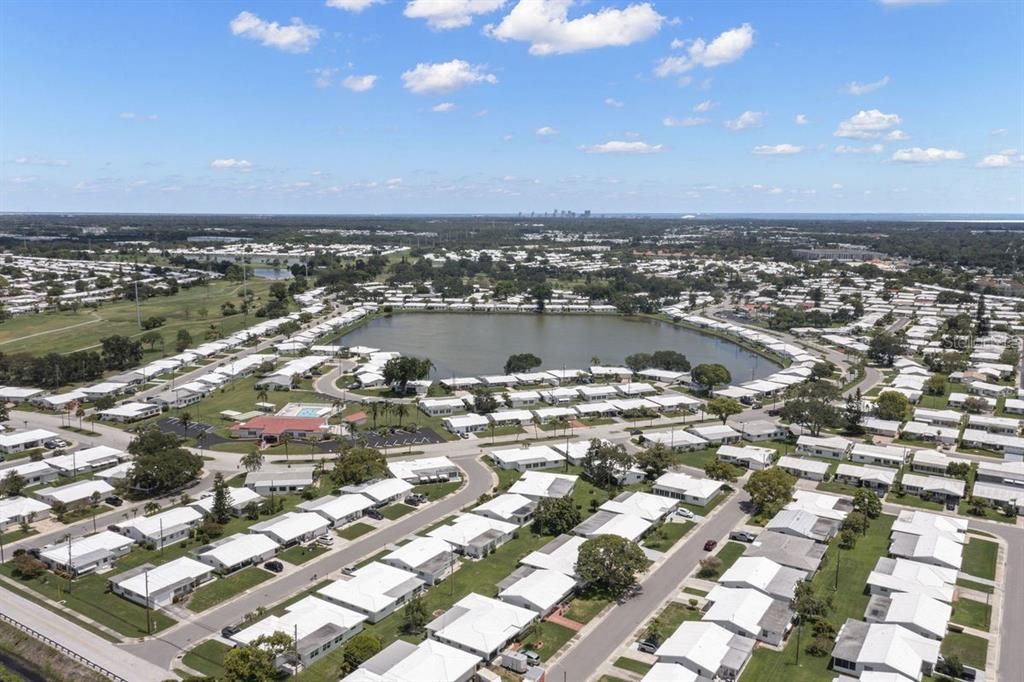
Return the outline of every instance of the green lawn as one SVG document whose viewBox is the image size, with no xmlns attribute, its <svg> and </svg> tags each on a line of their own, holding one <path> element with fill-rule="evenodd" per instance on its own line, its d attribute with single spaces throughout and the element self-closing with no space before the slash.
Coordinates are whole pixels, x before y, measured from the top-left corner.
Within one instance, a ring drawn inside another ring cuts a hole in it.
<svg viewBox="0 0 1024 682">
<path fill-rule="evenodd" d="M 812 585 L 818 594 L 833 597 L 833 609 L 826 618 L 838 630 L 847 618 L 862 619 L 869 599 L 864 590 L 868 575 L 879 557 L 887 555 L 890 530 L 896 517 L 883 515 L 872 521 L 867 533 L 860 537 L 852 550 L 842 551 L 839 559 L 838 590 L 835 586 L 837 556 L 840 552 L 837 542 L 829 546 L 822 569 L 812 578 Z M 761 682 L 765 680 L 785 680 L 789 682 L 824 682 L 835 677 L 828 669 L 830 657 L 813 657 L 801 651 L 798 666 L 796 662 L 796 637 L 790 635 L 783 651 L 772 651 L 762 647 L 756 649 L 741 678 L 741 682 Z M 801 642 L 805 647 L 810 640 L 809 632 L 805 632 Z"/>
<path fill-rule="evenodd" d="M 620 657 L 615 660 L 614 665 L 615 667 L 642 675 L 645 675 L 653 666 L 650 664 L 625 657 Z"/>
<path fill-rule="evenodd" d="M 1011 517 L 1006 515 L 1002 510 L 991 506 L 985 506 L 983 515 L 976 515 L 971 512 L 971 505 L 969 501 L 965 500 L 959 504 L 958 513 L 971 518 L 978 518 L 986 520 L 1012 524 L 1016 524 L 1017 520 L 1016 516 Z"/>
<path fill-rule="evenodd" d="M 915 495 L 910 494 L 898 495 L 891 492 L 886 495 L 885 501 L 890 503 L 913 507 L 931 511 L 941 511 L 945 508 L 943 504 L 929 500 L 923 499 Z"/>
<path fill-rule="evenodd" d="M 733 492 L 725 491 L 719 494 L 706 505 L 701 506 L 680 502 L 678 506 L 688 509 L 694 513 L 703 516 L 707 516 L 713 509 L 727 501 Z"/>
<path fill-rule="evenodd" d="M 963 562 L 961 569 L 964 573 L 977 577 L 991 580 L 995 580 L 996 565 L 998 546 L 997 542 L 972 538 L 968 542 L 964 549 Z"/>
<path fill-rule="evenodd" d="M 988 631 L 990 627 L 991 607 L 986 603 L 975 601 L 970 599 L 960 598 L 953 606 L 952 621 L 959 624 L 981 630 Z"/>
<path fill-rule="evenodd" d="M 83 307 L 77 311 L 49 312 L 19 316 L 5 321 L 0 330 L 0 350 L 5 353 L 27 352 L 34 354 L 45 352 L 66 353 L 98 346 L 101 338 L 113 335 L 140 336 L 145 332 L 139 329 L 134 300 L 104 304 L 96 310 Z M 165 338 L 165 348 L 156 345 L 156 351 L 146 351 L 144 362 L 175 354 L 174 341 L 179 329 L 186 329 L 198 343 L 211 324 L 216 324 L 224 337 L 259 321 L 251 314 L 247 316 L 240 314 L 224 317 L 220 313 L 220 305 L 229 300 L 238 305 L 241 300 L 237 293 L 242 287 L 241 282 L 217 281 L 205 286 L 182 289 L 173 296 L 158 296 L 141 301 L 142 317 L 161 316 L 166 318 L 165 324 L 156 330 Z M 259 299 L 265 298 L 271 284 L 270 280 L 254 279 L 245 284 Z M 199 308 L 207 308 L 207 317 L 199 316 Z M 43 334 L 26 339 L 29 334 Z"/>
<path fill-rule="evenodd" d="M 718 552 L 715 556 L 721 560 L 722 564 L 720 570 L 720 574 L 725 573 L 745 551 L 747 545 L 741 543 L 729 541 Z"/>
<path fill-rule="evenodd" d="M 693 587 L 687 586 L 682 588 L 682 592 L 700 597 L 706 597 L 709 592 Z"/>
<path fill-rule="evenodd" d="M 717 460 L 717 448 L 706 448 L 700 450 L 689 452 L 681 452 L 673 453 L 672 460 L 674 464 L 680 464 L 702 470 L 709 463 Z"/>
<path fill-rule="evenodd" d="M 571 601 L 568 609 L 565 614 L 565 617 L 580 623 L 587 623 L 595 617 L 610 603 L 610 599 L 601 595 L 582 595 L 576 597 Z"/>
<path fill-rule="evenodd" d="M 986 639 L 971 634 L 951 632 L 947 632 L 942 642 L 941 653 L 947 657 L 956 655 L 963 664 L 984 670 L 986 664 L 988 643 Z"/>
<path fill-rule="evenodd" d="M 695 620 L 700 620 L 702 613 L 696 609 L 691 609 L 686 605 L 673 601 L 668 604 L 657 616 L 660 621 L 661 626 L 660 633 L 663 641 L 673 634 L 684 621 Z M 646 627 L 639 634 L 638 641 L 644 638 Z"/>
<path fill-rule="evenodd" d="M 558 652 L 576 633 L 572 630 L 561 625 L 542 620 L 536 627 L 536 631 L 523 641 L 523 648 L 537 652 L 542 660 L 546 660 Z"/>
<path fill-rule="evenodd" d="M 648 535 L 642 543 L 644 547 L 658 551 L 664 552 L 671 548 L 675 543 L 689 532 L 696 524 L 691 521 L 680 522 L 664 523 Z"/>
<path fill-rule="evenodd" d="M 190 650 L 184 657 L 182 661 L 188 667 L 211 678 L 219 678 L 225 674 L 223 664 L 224 656 L 232 648 L 218 640 L 207 640 Z"/>
<path fill-rule="evenodd" d="M 461 487 L 462 483 L 460 480 L 440 483 L 425 484 L 414 486 L 413 492 L 425 495 L 428 501 L 433 501 L 441 499 L 455 492 Z"/>
<path fill-rule="evenodd" d="M 349 540 L 354 540 L 361 536 L 374 530 L 374 526 L 368 524 L 363 522 L 355 522 L 338 531 L 337 534 L 344 539 Z"/>
<path fill-rule="evenodd" d="M 19 528 L 18 529 L 6 532 L 7 533 L 0 533 L 0 542 L 6 544 L 18 541 L 37 534 L 37 530 L 30 528 L 26 533 Z"/>
<path fill-rule="evenodd" d="M 253 587 L 271 578 L 272 574 L 258 567 L 251 566 L 229 576 L 217 579 L 195 590 L 187 605 L 188 609 L 194 612 L 199 612 L 232 598 Z"/>
<path fill-rule="evenodd" d="M 958 578 L 956 581 L 956 585 L 977 591 L 990 594 L 994 593 L 994 588 L 993 586 L 962 578 Z"/>
<path fill-rule="evenodd" d="M 483 460 L 487 463 L 497 476 L 499 481 L 497 487 L 499 493 L 507 491 L 521 476 L 521 472 L 510 469 L 504 469 L 494 466 L 489 459 Z"/>
<path fill-rule="evenodd" d="M 391 520 L 395 520 L 415 510 L 413 507 L 400 503 L 395 503 L 380 510 L 381 514 L 387 519 Z"/>
<path fill-rule="evenodd" d="M 294 565 L 300 565 L 317 557 L 328 551 L 328 547 L 317 544 L 309 546 L 296 545 L 285 550 L 277 555 L 278 559 L 285 561 Z"/>
</svg>

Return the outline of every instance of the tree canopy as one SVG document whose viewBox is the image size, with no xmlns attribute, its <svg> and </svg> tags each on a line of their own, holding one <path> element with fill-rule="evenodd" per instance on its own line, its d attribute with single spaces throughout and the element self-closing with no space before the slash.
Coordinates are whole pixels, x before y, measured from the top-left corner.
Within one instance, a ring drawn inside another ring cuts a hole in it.
<svg viewBox="0 0 1024 682">
<path fill-rule="evenodd" d="M 882 392 L 878 397 L 876 405 L 877 414 L 879 418 L 888 420 L 903 421 L 910 403 L 905 395 L 896 391 L 887 390 Z"/>
<path fill-rule="evenodd" d="M 339 485 L 353 485 L 388 476 L 386 457 L 376 449 L 364 447 L 354 447 L 340 453 L 335 462 L 331 475 L 332 480 Z"/>
<path fill-rule="evenodd" d="M 720 364 L 714 363 L 700 364 L 693 368 L 691 375 L 692 380 L 697 384 L 709 391 L 715 386 L 729 383 L 731 380 L 731 374 L 727 368 Z"/>
<path fill-rule="evenodd" d="M 128 446 L 128 450 L 135 458 L 126 478 L 126 483 L 130 491 L 136 495 L 155 496 L 181 488 L 197 478 L 203 467 L 203 458 L 182 447 L 180 438 L 173 434 L 164 433 L 155 428 L 148 428 L 135 438 Z"/>
<path fill-rule="evenodd" d="M 539 501 L 534 515 L 533 526 L 535 532 L 550 535 L 558 535 L 569 532 L 582 521 L 581 512 L 576 508 L 574 500 L 569 496 L 559 498 L 543 498 Z"/>
<path fill-rule="evenodd" d="M 788 401 L 781 407 L 780 415 L 784 419 L 809 429 L 816 437 L 824 427 L 837 425 L 840 421 L 840 411 L 834 404 L 840 397 L 841 393 L 837 386 L 825 381 L 811 381 L 796 386 L 788 392 Z"/>
<path fill-rule="evenodd" d="M 756 507 L 760 515 L 764 517 L 769 517 L 773 516 L 791 501 L 795 484 L 795 478 L 776 466 L 766 469 L 752 472 L 744 485 L 744 489 L 750 496 L 752 504 Z"/>
<path fill-rule="evenodd" d="M 388 360 L 383 369 L 383 375 L 385 383 L 395 386 L 398 393 L 405 393 L 408 382 L 426 379 L 434 367 L 432 361 L 426 358 L 418 358 L 410 356 L 402 356 Z"/>
<path fill-rule="evenodd" d="M 619 596 L 636 583 L 636 575 L 646 567 L 647 559 L 643 552 L 637 544 L 620 536 L 614 535 L 600 535 L 585 542 L 580 546 L 576 566 L 577 574 L 585 584 L 597 590 L 606 592 L 615 597 Z"/>
<path fill-rule="evenodd" d="M 634 461 L 633 457 L 628 453 L 623 445 L 593 439 L 583 460 L 583 476 L 599 487 L 609 487 L 617 484 L 616 473 L 630 468 Z"/>
<path fill-rule="evenodd" d="M 508 375 L 527 372 L 541 366 L 542 362 L 541 358 L 531 353 L 511 354 L 506 361 L 504 368 L 504 373 Z"/>
<path fill-rule="evenodd" d="M 707 412 L 716 416 L 725 424 L 730 416 L 741 414 L 744 409 L 743 405 L 737 401 L 731 398 L 713 398 L 707 401 L 705 408 Z"/>
</svg>

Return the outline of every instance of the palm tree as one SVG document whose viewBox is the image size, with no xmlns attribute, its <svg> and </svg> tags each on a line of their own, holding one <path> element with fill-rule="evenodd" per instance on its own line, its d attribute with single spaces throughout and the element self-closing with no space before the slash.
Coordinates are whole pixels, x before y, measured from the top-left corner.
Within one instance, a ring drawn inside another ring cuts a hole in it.
<svg viewBox="0 0 1024 682">
<path fill-rule="evenodd" d="M 254 447 L 251 451 L 242 457 L 241 462 L 242 466 L 249 472 L 257 471 L 261 469 L 264 461 L 264 456 L 260 450 Z"/>
<path fill-rule="evenodd" d="M 387 420 L 388 415 L 391 414 L 394 408 L 394 404 L 390 401 L 386 400 L 382 402 L 381 407 L 382 416 Z"/>
<path fill-rule="evenodd" d="M 268 399 L 268 392 L 266 387 L 261 387 L 257 390 L 256 397 L 258 402 L 266 402 Z"/>
<path fill-rule="evenodd" d="M 380 411 L 380 402 L 374 401 L 369 403 L 368 410 L 372 419 L 373 427 L 375 430 L 377 426 L 377 418 Z"/>
<path fill-rule="evenodd" d="M 85 411 L 83 407 L 79 406 L 75 411 L 75 415 L 79 420 L 79 430 L 81 431 L 83 430 L 82 425 L 82 420 L 85 415 Z"/>
<path fill-rule="evenodd" d="M 320 440 L 315 433 L 310 433 L 306 439 L 310 446 L 310 452 L 311 458 L 315 455 L 315 448 Z"/>
<path fill-rule="evenodd" d="M 289 452 L 288 445 L 290 441 L 290 437 L 288 433 L 284 431 L 281 435 L 279 439 L 279 443 L 283 444 L 285 451 L 286 457 L 286 461 L 290 468 Z"/>
<path fill-rule="evenodd" d="M 190 413 L 186 411 L 180 415 L 179 420 L 183 428 L 186 433 L 188 432 L 189 428 L 193 421 L 193 419 Z"/>
<path fill-rule="evenodd" d="M 403 418 L 409 415 L 409 409 L 407 403 L 398 403 L 393 407 L 393 411 L 397 419 L 398 423 L 398 427 L 401 428 Z"/>
<path fill-rule="evenodd" d="M 144 507 L 144 512 L 146 515 L 150 515 L 154 513 L 160 509 L 159 504 L 154 501 L 148 501 Z"/>
</svg>

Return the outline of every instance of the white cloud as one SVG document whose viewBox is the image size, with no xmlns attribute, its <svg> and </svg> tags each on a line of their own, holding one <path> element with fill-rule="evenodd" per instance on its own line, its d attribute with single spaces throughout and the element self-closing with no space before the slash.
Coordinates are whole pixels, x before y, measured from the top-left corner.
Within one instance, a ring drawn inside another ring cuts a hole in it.
<svg viewBox="0 0 1024 682">
<path fill-rule="evenodd" d="M 865 83 L 861 83 L 854 81 L 848 84 L 845 89 L 850 94 L 858 96 L 873 92 L 883 88 L 890 83 L 890 77 L 887 75 L 876 81 Z"/>
<path fill-rule="evenodd" d="M 978 168 L 994 169 L 995 168 L 1003 168 L 1024 162 L 1024 155 L 1015 149 L 1007 149 L 995 154 L 986 155 L 981 161 L 976 164 Z"/>
<path fill-rule="evenodd" d="M 808 117 L 805 114 L 801 113 L 794 116 L 794 123 L 798 125 L 806 125 L 809 121 Z"/>
<path fill-rule="evenodd" d="M 843 185 L 838 183 L 833 183 L 831 187 L 834 190 L 841 190 L 843 189 Z"/>
<path fill-rule="evenodd" d="M 695 113 L 706 113 L 716 106 L 716 103 L 711 100 L 706 100 L 699 103 L 692 108 Z"/>
<path fill-rule="evenodd" d="M 327 0 L 325 4 L 329 7 L 346 11 L 357 13 L 361 12 L 375 4 L 383 4 L 384 0 Z"/>
<path fill-rule="evenodd" d="M 354 92 L 364 92 L 373 88 L 378 79 L 378 75 L 368 74 L 366 75 L 350 75 L 343 79 L 342 86 Z"/>
<path fill-rule="evenodd" d="M 391 178 L 386 180 L 384 184 L 389 189 L 395 189 L 403 184 L 403 179 L 399 177 Z"/>
<path fill-rule="evenodd" d="M 676 38 L 671 41 L 670 46 L 671 49 L 680 49 L 685 47 L 686 43 L 684 40 Z"/>
<path fill-rule="evenodd" d="M 999 128 L 993 129 L 990 133 L 990 135 L 995 136 L 1000 136 L 1004 135 L 1008 133 L 1008 128 Z"/>
<path fill-rule="evenodd" d="M 876 109 L 862 110 L 839 124 L 833 136 L 856 139 L 866 139 L 877 138 L 889 132 L 902 122 L 898 114 L 886 114 Z"/>
<path fill-rule="evenodd" d="M 536 56 L 571 53 L 597 48 L 628 45 L 645 40 L 659 31 L 664 19 L 649 3 L 631 4 L 622 9 L 602 8 L 595 12 L 572 19 L 568 19 L 568 12 L 573 0 L 520 0 L 498 25 L 487 25 L 484 30 L 488 36 L 502 41 L 515 40 L 530 43 L 529 53 Z"/>
<path fill-rule="evenodd" d="M 254 164 L 247 160 L 230 158 L 226 159 L 215 159 L 210 164 L 210 168 L 218 170 L 238 170 L 244 172 L 250 171 Z"/>
<path fill-rule="evenodd" d="M 909 136 L 903 131 L 898 129 L 892 131 L 885 135 L 885 139 L 889 141 L 900 141 L 908 139 Z"/>
<path fill-rule="evenodd" d="M 949 150 L 932 147 L 927 148 L 915 147 L 895 151 L 891 157 L 893 161 L 908 163 L 933 163 L 948 160 L 959 160 L 965 158 L 965 154 L 956 150 Z"/>
<path fill-rule="evenodd" d="M 455 104 L 450 102 L 444 102 L 436 105 L 431 108 L 432 112 L 445 113 L 453 111 L 457 108 Z"/>
<path fill-rule="evenodd" d="M 729 120 L 724 122 L 725 127 L 734 130 L 740 130 L 753 127 L 759 127 L 763 124 L 764 112 L 745 111 L 740 116 L 733 120 Z"/>
<path fill-rule="evenodd" d="M 557 135 L 558 131 L 554 128 L 549 126 L 545 126 L 537 129 L 534 133 L 538 136 L 545 137 Z"/>
<path fill-rule="evenodd" d="M 665 117 L 662 121 L 663 125 L 667 127 L 693 127 L 703 125 L 707 123 L 707 119 L 698 117 L 689 117 L 678 119 L 671 117 Z"/>
<path fill-rule="evenodd" d="M 321 31 L 318 27 L 306 24 L 299 18 L 295 17 L 291 19 L 291 23 L 283 26 L 277 22 L 269 22 L 250 12 L 244 10 L 232 20 L 229 25 L 233 35 L 258 41 L 264 46 L 274 48 L 293 53 L 307 53 L 319 39 Z"/>
<path fill-rule="evenodd" d="M 653 71 L 657 76 L 662 77 L 684 73 L 698 66 L 710 68 L 737 61 L 753 46 L 755 30 L 745 22 L 742 26 L 725 31 L 709 43 L 700 37 L 688 45 L 684 55 L 661 58 Z"/>
<path fill-rule="evenodd" d="M 147 121 L 155 121 L 160 118 L 157 114 L 142 114 L 135 112 L 121 112 L 118 117 L 124 120 Z"/>
<path fill-rule="evenodd" d="M 425 19 L 430 28 L 436 30 L 448 30 L 467 26 L 472 23 L 473 16 L 490 13 L 499 9 L 505 4 L 505 0 L 410 0 L 407 4 L 403 14 L 407 17 L 417 19 Z"/>
<path fill-rule="evenodd" d="M 797 154 L 803 151 L 803 147 L 787 143 L 772 145 L 758 145 L 753 148 L 752 153 L 756 155 L 790 155 Z"/>
<path fill-rule="evenodd" d="M 616 141 L 612 140 L 602 144 L 588 145 L 581 146 L 580 150 L 590 153 L 605 154 L 650 154 L 662 152 L 665 146 L 659 144 L 654 145 L 639 141 Z"/>
<path fill-rule="evenodd" d="M 485 72 L 485 65 L 474 65 L 459 59 L 455 59 L 448 62 L 431 64 L 425 63 L 418 63 L 414 69 L 405 72 L 401 75 L 405 88 L 416 94 L 430 94 L 451 92 L 465 86 L 481 83 L 495 84 L 499 81 L 494 74 Z"/>
<path fill-rule="evenodd" d="M 70 166 L 70 162 L 62 159 L 46 159 L 24 156 L 15 158 L 14 163 L 20 165 L 48 166 L 51 167 L 65 167 Z"/>
<path fill-rule="evenodd" d="M 863 146 L 849 145 L 839 145 L 834 148 L 834 152 L 842 154 L 849 154 L 872 153 L 876 154 L 884 152 L 884 145 L 877 143 Z"/>
<path fill-rule="evenodd" d="M 337 71 L 335 68 L 316 68 L 311 71 L 314 75 L 314 84 L 316 88 L 323 89 L 331 87 L 333 83 L 333 78 Z"/>
<path fill-rule="evenodd" d="M 614 108 L 621 108 L 625 105 L 623 101 L 612 98 L 606 98 L 604 101 L 605 105 Z"/>
</svg>

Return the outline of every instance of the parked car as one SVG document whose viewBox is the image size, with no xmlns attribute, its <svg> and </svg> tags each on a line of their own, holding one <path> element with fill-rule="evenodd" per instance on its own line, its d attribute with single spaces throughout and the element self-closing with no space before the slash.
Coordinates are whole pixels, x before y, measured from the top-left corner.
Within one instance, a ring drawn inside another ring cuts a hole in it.
<svg viewBox="0 0 1024 682">
<path fill-rule="evenodd" d="M 675 514 L 683 518 L 690 519 L 694 518 L 694 513 L 686 507 L 680 507 L 675 510 Z"/>
<path fill-rule="evenodd" d="M 411 494 L 406 497 L 404 501 L 407 505 L 414 506 L 418 506 L 425 501 L 421 495 L 417 494 Z"/>
<path fill-rule="evenodd" d="M 535 666 L 539 665 L 541 661 L 538 653 L 532 650 L 524 650 L 520 652 L 525 656 L 528 666 Z"/>
<path fill-rule="evenodd" d="M 122 505 L 124 501 L 120 497 L 114 496 L 110 496 L 104 499 L 105 503 L 111 506 L 118 507 Z"/>
<path fill-rule="evenodd" d="M 714 540 L 709 540 L 705 542 L 703 547 L 704 551 L 710 551 L 714 550 L 718 543 Z"/>
<path fill-rule="evenodd" d="M 55 438 L 44 441 L 44 447 L 48 449 L 54 449 L 67 447 L 71 444 L 69 442 L 63 439 Z"/>
<path fill-rule="evenodd" d="M 383 520 L 383 516 L 379 510 L 375 509 L 368 509 L 365 513 L 366 516 L 372 519 L 377 520 Z"/>
<path fill-rule="evenodd" d="M 222 628 L 221 633 L 222 637 L 229 638 L 241 630 L 240 626 L 230 625 Z"/>
<path fill-rule="evenodd" d="M 945 507 L 947 511 L 956 511 L 957 509 L 957 505 L 955 501 L 951 500 L 947 500 Z"/>
<path fill-rule="evenodd" d="M 730 538 L 741 542 L 750 543 L 756 539 L 757 535 L 744 531 L 735 531 L 730 534 Z"/>
<path fill-rule="evenodd" d="M 276 560 L 267 561 L 263 566 L 265 569 L 275 573 L 279 573 L 283 571 L 283 565 L 281 561 Z"/>
<path fill-rule="evenodd" d="M 653 638 L 648 638 L 638 642 L 638 650 L 644 653 L 653 654 L 656 652 L 660 645 L 657 639 Z"/>
</svg>

